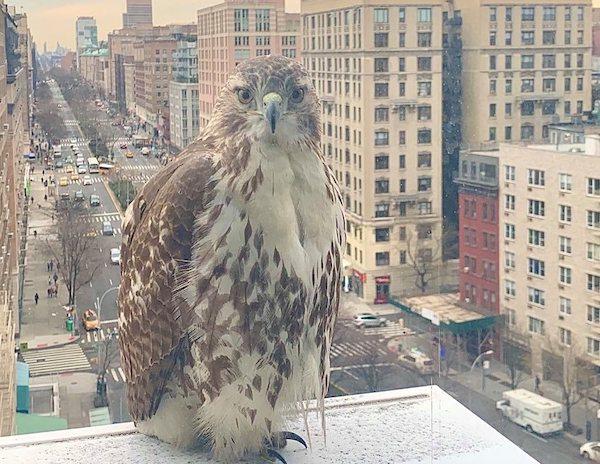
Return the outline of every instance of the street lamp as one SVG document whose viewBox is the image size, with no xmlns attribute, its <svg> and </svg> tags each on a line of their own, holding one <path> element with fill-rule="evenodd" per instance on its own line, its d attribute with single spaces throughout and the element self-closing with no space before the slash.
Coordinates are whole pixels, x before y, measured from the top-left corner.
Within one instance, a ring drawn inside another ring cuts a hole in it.
<svg viewBox="0 0 600 464">
<path fill-rule="evenodd" d="M 477 356 L 472 365 L 470 369 L 471 374 L 472 373 L 474 368 L 477 364 L 479 360 L 486 356 L 494 354 L 494 350 L 489 350 L 485 352 L 484 352 Z M 482 364 L 482 390 L 485 390 L 485 371 L 483 363 Z"/>
<path fill-rule="evenodd" d="M 108 289 L 104 292 L 100 298 L 96 300 L 98 313 L 98 320 L 100 320 L 101 310 L 103 300 L 107 294 L 111 292 L 112 291 L 117 290 L 121 287 L 120 286 L 116 286 Z"/>
</svg>

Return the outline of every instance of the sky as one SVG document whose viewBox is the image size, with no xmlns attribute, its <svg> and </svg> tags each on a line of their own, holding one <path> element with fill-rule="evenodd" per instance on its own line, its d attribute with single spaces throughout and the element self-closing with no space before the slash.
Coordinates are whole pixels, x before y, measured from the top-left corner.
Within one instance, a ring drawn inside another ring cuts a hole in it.
<svg viewBox="0 0 600 464">
<path fill-rule="evenodd" d="M 105 40 L 108 32 L 121 27 L 122 23 L 122 14 L 125 10 L 126 0 L 4 0 L 7 4 L 17 6 L 17 11 L 27 13 L 31 30 L 35 41 L 38 46 L 38 50 L 42 51 L 44 42 L 48 43 L 48 49 L 55 49 L 57 41 L 69 48 L 74 49 L 75 41 L 75 21 L 78 16 L 92 16 L 96 18 L 100 40 Z M 172 23 L 187 23 L 196 22 L 196 9 L 220 2 L 217 0 L 153 0 L 154 20 L 154 25 L 162 25 Z M 286 0 L 286 7 L 288 11 L 296 12 L 300 10 L 300 0 Z M 600 7 L 600 0 L 593 0 L 594 6 Z"/>
<path fill-rule="evenodd" d="M 122 14 L 125 10 L 126 0 L 3 0 L 6 4 L 16 6 L 19 13 L 23 12 L 27 14 L 31 32 L 40 52 L 43 51 L 43 43 L 47 42 L 49 50 L 55 48 L 57 41 L 62 45 L 74 50 L 75 42 L 75 21 L 78 16 L 92 16 L 96 18 L 98 29 L 99 40 L 105 40 L 108 33 L 122 26 Z M 196 12 L 199 8 L 220 2 L 218 0 L 153 0 L 153 7 L 154 25 L 161 25 L 175 23 L 189 23 L 196 22 Z M 287 11 L 300 11 L 300 0 L 286 0 Z"/>
</svg>

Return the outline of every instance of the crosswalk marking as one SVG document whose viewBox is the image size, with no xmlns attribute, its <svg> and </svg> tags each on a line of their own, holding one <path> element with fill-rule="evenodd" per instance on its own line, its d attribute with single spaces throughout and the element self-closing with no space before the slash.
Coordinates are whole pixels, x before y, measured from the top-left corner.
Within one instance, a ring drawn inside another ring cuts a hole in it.
<svg viewBox="0 0 600 464">
<path fill-rule="evenodd" d="M 373 340 L 360 340 L 362 341 L 350 342 L 342 342 L 333 344 L 331 348 L 331 357 L 334 358 L 343 356 L 348 357 L 363 357 L 377 355 L 384 356 L 388 354 L 379 344 L 379 343 Z"/>
<path fill-rule="evenodd" d="M 113 380 L 116 382 L 124 382 L 126 381 L 126 377 L 123 368 L 119 366 L 118 368 L 110 368 L 109 371 Z"/>
<path fill-rule="evenodd" d="M 107 337 L 114 333 L 115 333 L 114 338 L 118 339 L 119 335 L 118 334 L 117 328 L 109 328 L 105 329 L 101 328 L 97 331 L 92 331 L 86 332 L 85 337 L 80 338 L 80 343 L 82 344 L 95 343 L 106 340 Z"/>
<path fill-rule="evenodd" d="M 377 335 L 384 338 L 390 338 L 400 336 L 412 335 L 415 333 L 412 330 L 399 324 L 389 324 L 388 326 L 373 328 L 368 328 L 362 329 L 365 335 Z"/>
<path fill-rule="evenodd" d="M 69 372 L 90 370 L 91 366 L 87 358 L 78 344 L 71 344 L 60 347 L 26 351 L 22 353 L 24 361 L 29 365 L 31 376 L 38 376 L 65 372 Z"/>
<path fill-rule="evenodd" d="M 120 166 L 121 169 L 128 170 L 156 170 L 160 168 L 162 166 L 150 164 L 139 165 L 137 164 L 135 165 L 124 165 Z"/>
</svg>

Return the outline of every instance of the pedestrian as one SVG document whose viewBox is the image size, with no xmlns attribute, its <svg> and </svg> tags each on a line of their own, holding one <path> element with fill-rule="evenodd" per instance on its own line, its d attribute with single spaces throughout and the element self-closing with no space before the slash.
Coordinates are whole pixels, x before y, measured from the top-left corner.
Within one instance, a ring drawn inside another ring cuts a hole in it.
<svg viewBox="0 0 600 464">
<path fill-rule="evenodd" d="M 34 199 L 32 195 L 31 197 L 31 204 L 35 203 L 34 202 Z"/>
<path fill-rule="evenodd" d="M 52 297 L 52 291 L 50 285 L 47 289 L 47 297 L 50 298 Z"/>
<path fill-rule="evenodd" d="M 42 175 L 45 175 L 45 170 L 42 170 Z"/>
<path fill-rule="evenodd" d="M 54 273 L 53 278 L 55 284 L 57 283 L 58 277 L 56 273 Z M 57 264 L 58 266 L 58 263 Z"/>
<path fill-rule="evenodd" d="M 54 288 L 54 296 L 57 297 L 58 295 L 58 284 L 56 284 Z"/>
<path fill-rule="evenodd" d="M 52 279 L 49 275 L 48 281 L 48 285 L 52 285 Z"/>
<path fill-rule="evenodd" d="M 35 303 L 37 306 L 39 298 L 39 294 L 36 292 L 34 296 Z"/>
<path fill-rule="evenodd" d="M 54 222 L 54 212 L 53 214 L 52 212 L 51 217 L 52 222 Z"/>
<path fill-rule="evenodd" d="M 37 230 L 35 230 L 33 231 L 34 237 L 35 238 L 37 238 Z"/>
<path fill-rule="evenodd" d="M 60 263 L 61 262 L 57 261 L 56 266 L 57 271 L 60 271 Z"/>
<path fill-rule="evenodd" d="M 47 272 L 50 272 L 50 263 L 49 262 L 45 263 L 47 264 Z"/>
<path fill-rule="evenodd" d="M 536 374 L 535 379 L 535 384 L 534 391 L 537 393 L 539 393 L 540 389 L 540 386 L 541 382 L 538 374 L 537 376 Z"/>
<path fill-rule="evenodd" d="M 44 197 L 44 201 L 48 202 L 47 201 L 47 194 L 45 194 Z"/>
<path fill-rule="evenodd" d="M 51 259 L 49 263 L 49 267 L 51 272 L 53 271 L 54 263 L 53 259 Z"/>
</svg>

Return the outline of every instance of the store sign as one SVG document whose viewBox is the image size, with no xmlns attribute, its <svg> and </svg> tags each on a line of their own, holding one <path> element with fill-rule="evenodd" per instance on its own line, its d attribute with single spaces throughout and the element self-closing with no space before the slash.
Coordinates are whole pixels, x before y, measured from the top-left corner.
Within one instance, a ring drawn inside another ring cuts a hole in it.
<svg viewBox="0 0 600 464">
<path fill-rule="evenodd" d="M 389 284 L 391 281 L 391 279 L 389 275 L 385 276 L 381 276 L 375 277 L 375 280 L 376 284 Z"/>
<path fill-rule="evenodd" d="M 367 275 L 360 272 L 355 269 L 353 271 L 354 276 L 358 278 L 362 283 L 365 283 L 367 280 Z"/>
</svg>

